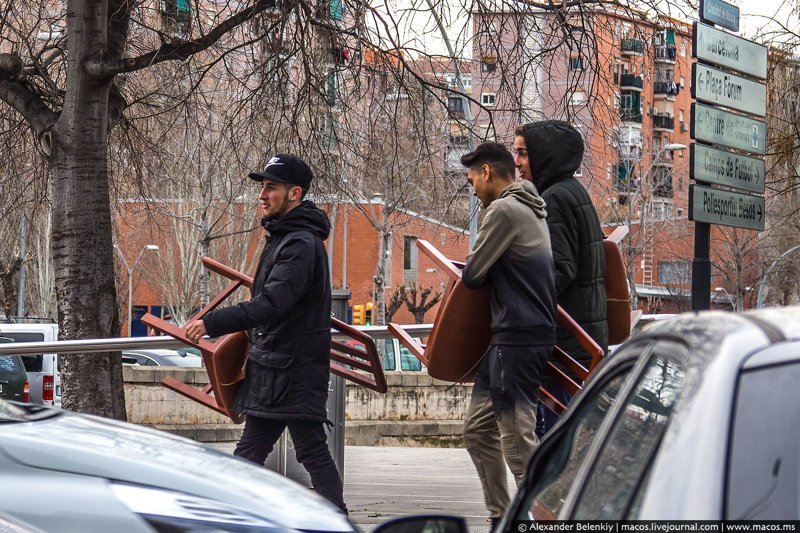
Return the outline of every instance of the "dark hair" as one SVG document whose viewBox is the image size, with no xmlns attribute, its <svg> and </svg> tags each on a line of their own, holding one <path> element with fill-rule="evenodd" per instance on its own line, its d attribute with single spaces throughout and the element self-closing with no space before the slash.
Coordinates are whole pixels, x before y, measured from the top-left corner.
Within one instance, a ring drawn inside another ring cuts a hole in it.
<svg viewBox="0 0 800 533">
<path fill-rule="evenodd" d="M 468 168 L 473 168 L 484 164 L 488 164 L 502 177 L 508 179 L 513 179 L 515 167 L 513 156 L 504 144 L 493 142 L 479 144 L 475 150 L 461 156 L 460 161 L 462 165 Z"/>
</svg>

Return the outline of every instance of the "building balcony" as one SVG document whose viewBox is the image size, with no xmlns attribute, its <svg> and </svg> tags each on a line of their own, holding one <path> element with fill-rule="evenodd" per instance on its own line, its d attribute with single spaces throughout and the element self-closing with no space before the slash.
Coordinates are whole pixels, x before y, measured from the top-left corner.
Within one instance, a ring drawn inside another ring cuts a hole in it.
<svg viewBox="0 0 800 533">
<path fill-rule="evenodd" d="M 620 48 L 622 53 L 626 55 L 642 55 L 644 51 L 644 41 L 640 39 L 627 38 L 621 40 Z"/>
<path fill-rule="evenodd" d="M 674 117 L 666 114 L 660 115 L 657 114 L 652 116 L 653 124 L 653 131 L 674 131 Z"/>
<path fill-rule="evenodd" d="M 655 47 L 655 59 L 659 62 L 674 63 L 676 59 L 676 47 L 672 45 L 661 45 Z"/>
<path fill-rule="evenodd" d="M 671 170 L 664 169 L 664 171 L 656 173 L 653 179 L 653 195 L 662 198 L 674 198 L 673 179 Z"/>
<path fill-rule="evenodd" d="M 642 91 L 643 87 L 643 81 L 642 77 L 627 73 L 623 73 L 619 78 L 619 83 L 621 90 Z"/>
<path fill-rule="evenodd" d="M 666 98 L 674 100 L 674 98 L 680 91 L 680 87 L 674 82 L 654 82 L 653 86 L 654 88 L 654 98 Z"/>
<path fill-rule="evenodd" d="M 623 122 L 632 122 L 642 124 L 642 111 L 638 109 L 620 108 L 620 116 Z"/>
</svg>

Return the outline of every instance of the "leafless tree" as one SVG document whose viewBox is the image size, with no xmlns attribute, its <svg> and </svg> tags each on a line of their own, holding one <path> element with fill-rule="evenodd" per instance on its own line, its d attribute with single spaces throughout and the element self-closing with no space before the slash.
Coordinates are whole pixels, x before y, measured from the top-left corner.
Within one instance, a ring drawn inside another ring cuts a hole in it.
<svg viewBox="0 0 800 533">
<path fill-rule="evenodd" d="M 423 323 L 427 312 L 442 299 L 443 293 L 440 291 L 433 293 L 433 287 L 425 287 L 418 291 L 417 283 L 411 282 L 404 292 L 403 296 L 407 309 L 414 315 L 416 324 Z"/>
</svg>

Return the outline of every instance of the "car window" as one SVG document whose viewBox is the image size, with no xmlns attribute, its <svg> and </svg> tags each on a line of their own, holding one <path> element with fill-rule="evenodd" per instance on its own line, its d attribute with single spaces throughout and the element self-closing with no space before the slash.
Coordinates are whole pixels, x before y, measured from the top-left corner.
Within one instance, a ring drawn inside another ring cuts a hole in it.
<svg viewBox="0 0 800 533">
<path fill-rule="evenodd" d="M 800 516 L 800 491 L 798 487 L 800 464 L 797 430 L 800 425 L 800 405 L 797 401 L 796 387 L 800 376 L 800 364 L 786 364 L 743 372 L 740 378 L 737 392 L 728 464 L 726 520 L 797 520 Z"/>
<path fill-rule="evenodd" d="M 139 363 L 137 357 L 133 355 L 129 355 L 123 354 L 122 357 L 122 364 L 125 365 L 139 365 Z"/>
<path fill-rule="evenodd" d="M 415 357 L 411 353 L 406 347 L 402 346 L 400 348 L 400 358 L 401 370 L 406 371 L 421 371 L 422 367 L 421 362 Z"/>
<path fill-rule="evenodd" d="M 384 346 L 383 355 L 383 363 L 384 371 L 392 371 L 396 370 L 395 354 L 393 340 L 391 339 L 384 339 L 383 348 Z"/>
<path fill-rule="evenodd" d="M 15 342 L 44 342 L 44 334 L 40 333 L 14 332 L 3 332 L 3 336 L 14 339 Z M 43 355 L 24 355 L 22 356 L 23 363 L 27 372 L 42 372 L 43 368 Z"/>
<path fill-rule="evenodd" d="M 650 462 L 668 424 L 672 409 L 684 386 L 685 375 L 680 362 L 685 349 L 676 343 L 660 342 L 655 346 L 648 363 L 618 416 L 605 442 L 600 450 L 578 498 L 573 519 L 614 520 L 625 518 L 649 469 Z"/>
<path fill-rule="evenodd" d="M 0 374 L 18 374 L 23 372 L 23 368 L 21 364 L 19 359 L 15 356 L 0 356 Z"/>
<path fill-rule="evenodd" d="M 571 415 L 569 426 L 560 435 L 558 444 L 550 451 L 540 478 L 545 481 L 540 490 L 532 491 L 527 503 L 521 507 L 526 514 L 517 518 L 523 520 L 529 519 L 528 512 L 536 519 L 549 520 L 557 517 L 595 435 L 603 420 L 610 411 L 629 372 L 632 367 L 632 363 L 593 388 L 593 393 L 582 401 L 578 410 Z"/>
</svg>

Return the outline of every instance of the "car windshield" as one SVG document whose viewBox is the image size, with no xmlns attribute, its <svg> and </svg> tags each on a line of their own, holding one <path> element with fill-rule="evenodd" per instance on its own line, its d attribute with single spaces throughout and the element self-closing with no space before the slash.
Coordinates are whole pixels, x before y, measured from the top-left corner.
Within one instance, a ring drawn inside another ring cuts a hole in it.
<svg viewBox="0 0 800 533">
<path fill-rule="evenodd" d="M 60 411 L 56 410 L 34 405 L 25 405 L 13 403 L 0 399 L 0 424 L 20 422 L 27 422 L 49 418 L 60 415 Z"/>
</svg>

